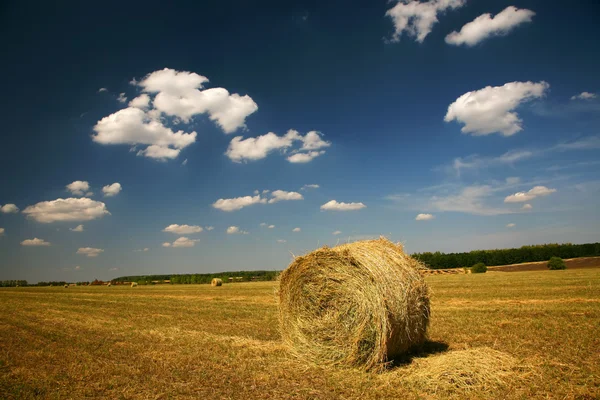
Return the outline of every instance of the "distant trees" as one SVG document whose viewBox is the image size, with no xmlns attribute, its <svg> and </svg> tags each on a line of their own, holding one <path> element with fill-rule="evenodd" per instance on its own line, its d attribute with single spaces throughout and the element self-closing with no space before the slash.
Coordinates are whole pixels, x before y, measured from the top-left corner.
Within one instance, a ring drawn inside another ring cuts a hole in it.
<svg viewBox="0 0 600 400">
<path fill-rule="evenodd" d="M 566 269 L 566 265 L 563 259 L 558 257 L 551 257 L 547 265 L 547 267 L 551 270 L 562 270 Z"/>
<path fill-rule="evenodd" d="M 0 287 L 8 287 L 27 286 L 28 284 L 29 283 L 25 280 L 3 280 L 5 281 L 0 281 Z"/>
<path fill-rule="evenodd" d="M 481 262 L 487 265 L 504 265 L 528 262 L 543 261 L 549 260 L 551 257 L 570 258 L 600 256 L 600 243 L 576 244 L 567 243 L 565 244 L 550 244 L 527 246 L 510 249 L 482 250 L 460 253 L 449 253 L 433 252 L 416 253 L 411 255 L 431 268 L 436 269 L 457 268 L 467 265 L 472 265 Z"/>
<path fill-rule="evenodd" d="M 219 278 L 228 283 L 229 278 L 241 278 L 241 281 L 249 281 L 253 280 L 264 281 L 270 281 L 275 280 L 279 271 L 238 271 L 236 272 L 208 273 L 206 274 L 186 274 L 164 275 L 153 275 L 127 276 L 119 277 L 112 280 L 113 283 L 120 282 L 136 282 L 141 285 L 150 284 L 154 281 L 164 282 L 169 279 L 171 284 L 209 284 L 213 278 Z"/>
</svg>

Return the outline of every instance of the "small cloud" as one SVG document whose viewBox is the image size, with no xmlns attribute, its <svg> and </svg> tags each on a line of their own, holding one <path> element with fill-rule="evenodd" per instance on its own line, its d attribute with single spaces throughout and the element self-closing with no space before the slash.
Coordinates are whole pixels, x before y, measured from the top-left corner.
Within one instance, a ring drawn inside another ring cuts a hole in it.
<svg viewBox="0 0 600 400">
<path fill-rule="evenodd" d="M 210 231 L 214 230 L 214 227 L 213 226 L 207 226 L 204 228 L 208 231 Z"/>
<path fill-rule="evenodd" d="M 29 239 L 25 240 L 20 243 L 23 246 L 48 246 L 52 245 L 48 242 L 42 239 L 35 238 L 33 239 Z"/>
<path fill-rule="evenodd" d="M 337 230 L 333 232 L 332 231 L 332 235 L 336 235 L 336 236 L 342 233 L 342 231 Z"/>
<path fill-rule="evenodd" d="M 14 204 L 5 204 L 4 206 L 0 207 L 0 210 L 1 212 L 6 214 L 11 213 L 17 213 L 19 212 L 19 208 Z"/>
<path fill-rule="evenodd" d="M 121 184 L 117 182 L 110 185 L 107 185 L 102 188 L 103 193 L 105 197 L 113 197 L 120 193 L 122 189 L 122 188 Z"/>
<path fill-rule="evenodd" d="M 73 269 L 77 271 L 81 270 L 81 267 L 80 266 L 77 266 Z"/>
<path fill-rule="evenodd" d="M 508 228 L 512 228 L 516 226 L 516 224 L 514 223 L 510 223 L 505 226 Z"/>
<path fill-rule="evenodd" d="M 188 161 L 187 157 L 182 163 L 182 167 L 183 166 L 187 165 Z"/>
<path fill-rule="evenodd" d="M 69 228 L 70 231 L 77 232 L 83 232 L 84 230 L 84 228 L 82 224 L 78 225 L 77 227 L 73 228 Z"/>
<path fill-rule="evenodd" d="M 103 249 L 87 247 L 85 248 L 79 248 L 76 253 L 77 254 L 85 255 L 86 256 L 92 258 L 96 257 L 105 251 Z"/>
<path fill-rule="evenodd" d="M 176 248 L 181 247 L 194 247 L 196 242 L 199 242 L 199 239 L 190 239 L 186 237 L 180 237 L 172 243 L 172 247 Z"/>
<path fill-rule="evenodd" d="M 107 92 L 108 90 L 109 89 L 103 87 L 99 89 L 98 89 L 97 93 Z"/>
<path fill-rule="evenodd" d="M 278 238 L 277 243 L 286 243 L 286 240 L 280 239 L 279 240 Z"/>
<path fill-rule="evenodd" d="M 126 98 L 125 93 L 120 93 L 117 99 L 120 103 L 126 103 L 127 101 L 127 96 Z"/>
<path fill-rule="evenodd" d="M 163 232 L 167 232 L 176 234 L 181 235 L 197 233 L 203 232 L 203 228 L 199 226 L 192 225 L 192 226 L 188 225 L 184 225 L 172 224 L 163 229 Z"/>
<path fill-rule="evenodd" d="M 525 211 L 530 210 L 533 208 L 531 204 L 524 204 L 521 209 Z"/>
<path fill-rule="evenodd" d="M 430 214 L 425 214 L 421 213 L 417 215 L 415 219 L 417 221 L 425 221 L 432 220 L 436 217 L 434 215 Z"/>
<path fill-rule="evenodd" d="M 84 193 L 88 192 L 90 188 L 89 182 L 85 181 L 75 181 L 65 186 L 68 192 L 69 191 L 72 195 L 77 196 L 84 196 Z"/>
<path fill-rule="evenodd" d="M 594 99 L 598 96 L 594 93 L 588 92 L 583 92 L 577 95 L 572 96 L 571 99 L 572 100 L 589 100 Z"/>
<path fill-rule="evenodd" d="M 267 223 L 263 222 L 259 224 L 262 228 L 263 227 L 267 226 Z"/>
<path fill-rule="evenodd" d="M 302 195 L 300 193 L 296 192 L 291 192 L 280 190 L 276 190 L 271 193 L 272 198 L 267 202 L 270 204 L 282 201 L 302 200 L 304 199 Z"/>
<path fill-rule="evenodd" d="M 164 247 L 170 247 L 171 245 L 172 244 L 168 242 L 165 242 L 161 245 Z"/>
<path fill-rule="evenodd" d="M 225 199 L 219 199 L 211 205 L 217 209 L 228 212 L 236 211 L 248 206 L 255 204 L 266 204 L 267 200 L 260 197 L 260 194 L 255 196 L 247 196 L 235 198 Z"/>
<path fill-rule="evenodd" d="M 347 203 L 342 202 L 338 202 L 335 200 L 331 200 L 320 207 L 321 211 L 322 210 L 347 211 L 359 210 L 367 206 L 361 202 Z"/>
<path fill-rule="evenodd" d="M 303 186 L 302 186 L 301 190 L 316 189 L 317 189 L 321 186 L 317 184 L 307 184 Z"/>
<path fill-rule="evenodd" d="M 300 232 L 301 230 L 301 228 L 297 227 L 293 229 L 292 232 Z"/>
<path fill-rule="evenodd" d="M 526 192 L 518 192 L 514 194 L 507 196 L 504 200 L 505 204 L 506 203 L 527 202 L 537 197 L 546 196 L 552 193 L 556 192 L 556 189 L 550 189 L 544 186 L 537 186 Z"/>
<path fill-rule="evenodd" d="M 227 234 L 248 234 L 248 232 L 240 229 L 239 227 L 235 226 L 231 226 L 226 229 Z"/>
<path fill-rule="evenodd" d="M 269 225 L 268 228 L 271 229 L 275 228 L 275 225 Z"/>
</svg>

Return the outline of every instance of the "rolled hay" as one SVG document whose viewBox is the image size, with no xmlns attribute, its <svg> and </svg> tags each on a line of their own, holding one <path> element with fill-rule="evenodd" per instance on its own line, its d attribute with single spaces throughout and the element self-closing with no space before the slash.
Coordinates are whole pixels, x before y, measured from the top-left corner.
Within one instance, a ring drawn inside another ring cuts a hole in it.
<svg viewBox="0 0 600 400">
<path fill-rule="evenodd" d="M 69 286 L 70 285 L 66 284 L 65 283 L 64 288 L 68 288 Z"/>
<path fill-rule="evenodd" d="M 138 285 L 138 283 L 136 282 L 132 282 L 131 285 L 131 287 L 137 287 Z"/>
<path fill-rule="evenodd" d="M 211 286 L 222 286 L 222 279 L 218 278 L 213 278 L 211 282 Z"/>
<path fill-rule="evenodd" d="M 377 240 L 359 241 L 330 248 L 325 247 L 296 258 L 280 276 L 279 303 L 280 330 L 284 342 L 296 357 L 320 364 L 359 367 L 367 370 L 382 369 L 385 363 L 424 341 L 429 321 L 430 311 L 428 288 L 420 272 L 423 267 L 418 261 L 405 254 L 401 247 L 382 237 Z"/>
<path fill-rule="evenodd" d="M 106 285 L 109 287 L 111 287 L 111 283 L 110 282 Z"/>
</svg>

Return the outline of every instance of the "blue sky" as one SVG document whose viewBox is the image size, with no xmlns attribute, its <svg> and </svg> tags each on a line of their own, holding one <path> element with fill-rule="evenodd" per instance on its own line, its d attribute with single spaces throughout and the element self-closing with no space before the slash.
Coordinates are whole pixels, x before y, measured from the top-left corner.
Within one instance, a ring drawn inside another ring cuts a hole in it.
<svg viewBox="0 0 600 400">
<path fill-rule="evenodd" d="M 76 2 L 26 4 L 8 1 L 0 11 L 0 29 L 5 61 L 0 67 L 6 89 L 0 105 L 4 111 L 0 162 L 3 178 L 0 190 L 0 279 L 79 281 L 145 273 L 183 273 L 286 268 L 293 254 L 301 254 L 322 245 L 383 235 L 404 243 L 407 251 L 461 251 L 550 242 L 591 242 L 599 240 L 600 148 L 600 44 L 599 5 L 585 0 L 566 5 L 544 1 L 485 1 L 445 0 L 386 2 L 368 1 L 349 2 L 192 2 L 172 5 L 161 2 L 105 2 L 101 6 Z"/>
</svg>

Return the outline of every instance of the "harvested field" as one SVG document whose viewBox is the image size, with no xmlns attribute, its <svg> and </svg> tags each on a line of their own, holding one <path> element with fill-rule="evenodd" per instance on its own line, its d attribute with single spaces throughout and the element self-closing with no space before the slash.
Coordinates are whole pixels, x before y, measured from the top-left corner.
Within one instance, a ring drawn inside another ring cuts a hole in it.
<svg viewBox="0 0 600 400">
<path fill-rule="evenodd" d="M 547 261 L 543 261 L 541 262 L 536 262 L 515 264 L 500 266 L 487 267 L 488 271 L 507 272 L 532 271 L 548 270 L 547 265 Z M 564 259 L 568 269 L 595 268 L 600 268 L 600 257 L 581 257 L 583 258 Z"/>
<path fill-rule="evenodd" d="M 225 285 L 217 290 L 207 285 L 171 285 L 139 286 L 135 291 L 125 286 L 21 288 L 0 288 L 0 399 L 195 399 L 199 398 L 222 399 L 448 399 L 532 399 L 592 399 L 600 397 L 600 276 L 600 269 L 589 268 L 560 271 L 535 271 L 510 274 L 464 274 L 425 277 L 431 291 L 430 339 L 421 349 L 395 361 L 383 374 L 305 364 L 291 357 L 280 340 L 274 281 Z"/>
</svg>

